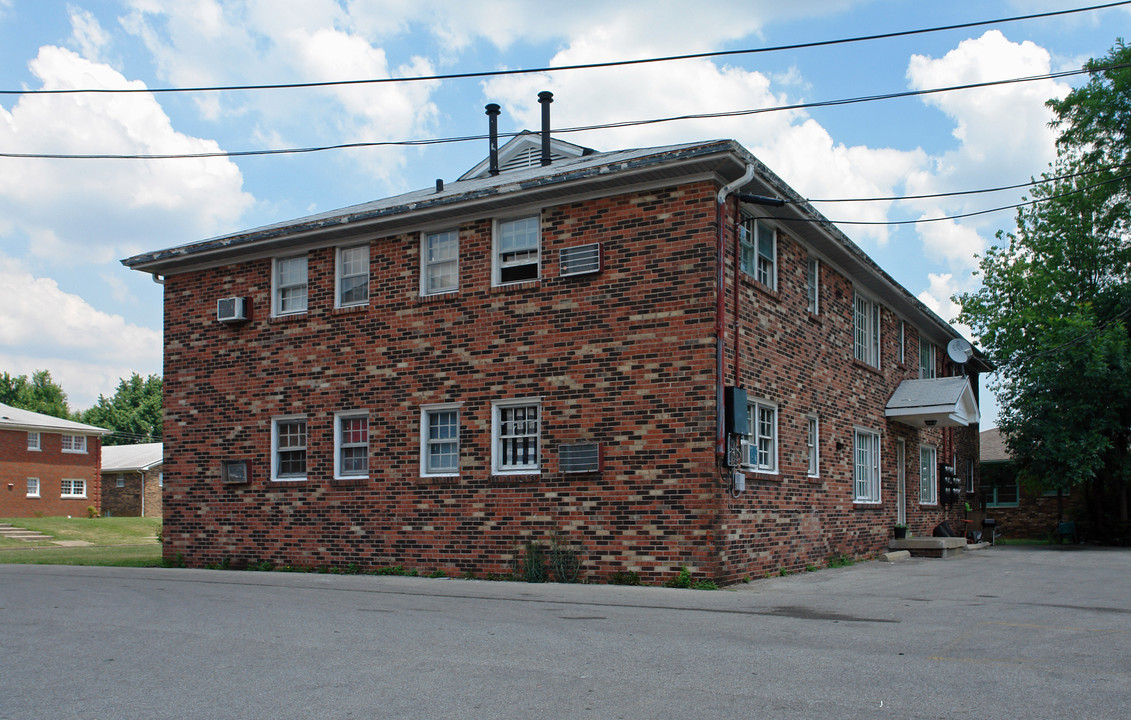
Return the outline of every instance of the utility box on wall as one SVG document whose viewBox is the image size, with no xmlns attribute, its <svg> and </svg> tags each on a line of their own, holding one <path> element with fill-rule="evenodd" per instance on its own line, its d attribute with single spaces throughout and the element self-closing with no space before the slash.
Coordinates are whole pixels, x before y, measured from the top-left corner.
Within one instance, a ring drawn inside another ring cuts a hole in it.
<svg viewBox="0 0 1131 720">
<path fill-rule="evenodd" d="M 748 435 L 749 430 L 747 396 L 745 388 L 736 387 L 725 387 L 725 429 L 727 434 Z"/>
</svg>

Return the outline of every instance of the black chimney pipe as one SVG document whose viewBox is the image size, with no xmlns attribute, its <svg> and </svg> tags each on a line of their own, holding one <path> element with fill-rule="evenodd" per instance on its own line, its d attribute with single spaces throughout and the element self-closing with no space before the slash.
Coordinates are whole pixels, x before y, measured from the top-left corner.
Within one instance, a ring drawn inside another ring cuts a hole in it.
<svg viewBox="0 0 1131 720">
<path fill-rule="evenodd" d="M 541 91 L 538 95 L 539 102 L 542 106 L 542 125 L 541 166 L 547 166 L 551 164 L 550 115 L 550 105 L 553 101 L 553 93 L 549 91 Z"/>
<path fill-rule="evenodd" d="M 497 119 L 500 112 L 500 106 L 494 103 L 486 104 L 486 113 L 489 117 L 489 174 L 496 177 L 499 173 L 498 142 L 498 123 Z"/>
</svg>

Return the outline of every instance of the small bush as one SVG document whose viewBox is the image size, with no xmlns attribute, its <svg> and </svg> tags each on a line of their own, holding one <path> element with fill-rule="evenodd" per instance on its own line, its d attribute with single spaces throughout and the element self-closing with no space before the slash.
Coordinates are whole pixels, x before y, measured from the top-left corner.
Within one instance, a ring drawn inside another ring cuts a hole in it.
<svg viewBox="0 0 1131 720">
<path fill-rule="evenodd" d="M 608 579 L 608 583 L 614 585 L 640 586 L 642 583 L 639 574 L 634 571 L 618 571 L 611 574 Z"/>
</svg>

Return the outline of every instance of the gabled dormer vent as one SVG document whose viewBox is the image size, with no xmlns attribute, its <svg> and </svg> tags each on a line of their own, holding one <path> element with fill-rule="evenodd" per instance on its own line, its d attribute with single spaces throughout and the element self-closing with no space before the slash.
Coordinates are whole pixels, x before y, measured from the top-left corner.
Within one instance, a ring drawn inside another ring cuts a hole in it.
<svg viewBox="0 0 1131 720">
<path fill-rule="evenodd" d="M 568 276 L 597 273 L 601 271 L 602 267 L 601 247 L 600 242 L 566 248 L 562 248 L 559 254 L 560 276 Z"/>
</svg>

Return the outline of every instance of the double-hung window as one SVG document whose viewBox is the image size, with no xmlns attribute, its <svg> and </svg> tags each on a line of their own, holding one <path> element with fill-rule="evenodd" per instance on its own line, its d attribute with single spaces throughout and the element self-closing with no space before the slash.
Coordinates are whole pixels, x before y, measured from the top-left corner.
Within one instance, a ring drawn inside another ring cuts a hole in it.
<svg viewBox="0 0 1131 720">
<path fill-rule="evenodd" d="M 492 465 L 495 474 L 532 474 L 540 472 L 540 400 L 519 400 L 518 401 L 496 402 L 493 406 L 493 440 Z"/>
<path fill-rule="evenodd" d="M 493 262 L 493 277 L 495 285 L 499 285 L 539 279 L 540 231 L 540 217 L 535 215 L 526 217 L 497 221 L 495 231 L 495 244 Z"/>
<path fill-rule="evenodd" d="M 854 310 L 854 355 L 857 360 L 877 368 L 880 366 L 880 307 L 878 303 L 858 293 L 855 295 Z"/>
<path fill-rule="evenodd" d="M 87 453 L 86 436 L 74 435 L 67 435 L 65 434 L 61 436 L 61 446 L 62 452 L 69 453 Z"/>
<path fill-rule="evenodd" d="M 457 229 L 438 232 L 424 233 L 422 239 L 422 295 L 428 295 L 458 291 L 458 264 L 459 242 Z"/>
<path fill-rule="evenodd" d="M 26 496 L 32 498 L 36 498 L 40 497 L 40 482 L 39 478 L 28 477 L 27 480 L 27 485 Z"/>
<path fill-rule="evenodd" d="M 458 404 L 424 406 L 421 415 L 421 476 L 457 476 L 459 472 L 460 448 L 460 417 Z"/>
<path fill-rule="evenodd" d="M 809 256 L 807 263 L 807 308 L 810 313 L 815 315 L 819 313 L 819 260 L 815 257 Z"/>
<path fill-rule="evenodd" d="M 752 218 L 743 219 L 739 229 L 740 269 L 755 278 L 758 282 L 772 290 L 776 290 L 776 237 L 773 229 L 762 221 Z"/>
<path fill-rule="evenodd" d="M 307 309 L 307 255 L 275 259 L 273 271 L 273 315 L 281 315 L 304 313 Z"/>
<path fill-rule="evenodd" d="M 920 346 L 919 377 L 923 379 L 936 378 L 936 349 L 934 345 L 928 342 L 920 335 Z"/>
<path fill-rule="evenodd" d="M 920 477 L 919 500 L 920 504 L 926 504 L 930 505 L 937 504 L 937 490 L 938 486 L 937 477 L 937 451 L 934 446 L 922 445 L 920 449 Z"/>
<path fill-rule="evenodd" d="M 806 416 L 807 427 L 806 440 L 807 468 L 807 475 L 812 478 L 819 477 L 819 422 L 818 417 L 814 415 Z"/>
<path fill-rule="evenodd" d="M 290 417 L 273 419 L 272 446 L 272 479 L 290 481 L 305 480 L 307 472 L 307 420 L 303 417 Z"/>
<path fill-rule="evenodd" d="M 777 472 L 777 407 L 769 403 L 759 401 L 749 403 L 748 408 L 749 435 L 746 441 L 745 464 L 755 470 L 770 473 Z"/>
<path fill-rule="evenodd" d="M 880 486 L 880 435 L 870 430 L 856 429 L 854 433 L 854 502 L 859 503 L 877 504 L 881 501 Z"/>
<path fill-rule="evenodd" d="M 363 245 L 338 249 L 336 266 L 337 307 L 346 307 L 366 305 L 369 299 L 369 245 Z"/>
<path fill-rule="evenodd" d="M 337 413 L 335 432 L 335 478 L 364 478 L 368 476 L 369 441 L 368 414 L 355 412 Z"/>
<path fill-rule="evenodd" d="M 41 451 L 41 436 L 39 432 L 27 432 L 27 451 Z"/>
<path fill-rule="evenodd" d="M 66 498 L 86 498 L 86 481 L 83 479 L 61 479 L 61 497 Z"/>
</svg>

